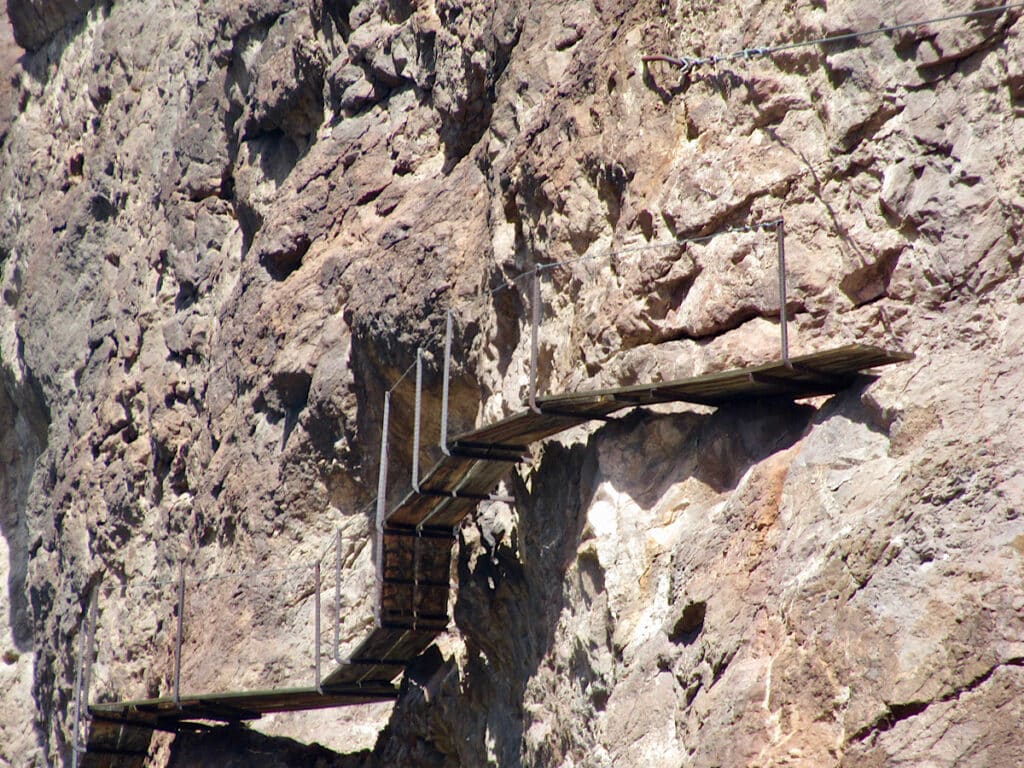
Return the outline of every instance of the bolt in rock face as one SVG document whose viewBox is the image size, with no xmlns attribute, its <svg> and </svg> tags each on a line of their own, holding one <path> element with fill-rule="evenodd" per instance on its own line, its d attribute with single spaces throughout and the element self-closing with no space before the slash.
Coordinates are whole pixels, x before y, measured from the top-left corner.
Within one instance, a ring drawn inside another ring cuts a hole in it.
<svg viewBox="0 0 1024 768">
<path fill-rule="evenodd" d="M 169 696 L 175 680 L 177 616 L 182 615 L 181 688 L 184 693 L 313 685 L 314 563 L 322 558 L 323 668 L 353 650 L 374 624 L 374 513 L 384 392 L 390 390 L 394 434 L 412 433 L 416 349 L 425 348 L 424 436 L 437 437 L 446 311 L 454 316 L 450 435 L 510 414 L 527 398 L 531 354 L 529 270 L 543 264 L 537 381 L 541 394 L 675 379 L 778 359 L 780 302 L 786 301 L 793 356 L 856 342 L 912 351 L 916 359 L 826 397 L 723 407 L 656 406 L 567 432 L 541 445 L 503 481 L 516 504 L 486 503 L 457 530 L 449 631 L 407 669 L 397 702 L 264 717 L 248 728 L 152 738 L 153 765 L 827 765 L 1014 765 L 1024 760 L 1020 705 L 1024 698 L 1024 495 L 1020 417 L 1024 356 L 1021 13 L 1019 8 L 694 68 L 686 73 L 642 55 L 709 56 L 951 14 L 946 4 L 722 2 L 718 3 L 260 0 L 225 2 L 9 0 L 0 35 L 0 544 L 0 764 L 70 764 L 83 616 L 98 601 L 90 700 Z M 788 296 L 777 295 L 775 230 L 753 225 L 785 218 Z M 407 491 L 411 446 L 391 441 L 390 495 Z"/>
</svg>

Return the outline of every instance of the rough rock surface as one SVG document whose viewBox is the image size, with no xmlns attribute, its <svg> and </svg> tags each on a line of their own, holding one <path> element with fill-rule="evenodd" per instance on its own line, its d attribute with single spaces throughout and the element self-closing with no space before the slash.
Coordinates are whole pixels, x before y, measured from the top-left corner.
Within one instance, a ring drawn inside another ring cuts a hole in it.
<svg viewBox="0 0 1024 768">
<path fill-rule="evenodd" d="M 992 2 L 707 2 L 494 0 L 225 0 L 216 2 L 7 0 L 21 55 L 0 39 L 0 515 L 6 588 L 0 597 L 0 764 L 45 765 L 69 760 L 80 625 L 91 595 L 100 595 L 93 695 L 152 695 L 169 690 L 178 566 L 190 581 L 183 682 L 189 690 L 310 683 L 311 565 L 342 530 L 342 604 L 326 589 L 327 614 L 342 616 L 342 642 L 358 639 L 372 618 L 368 503 L 375 492 L 381 397 L 425 344 L 436 361 L 446 308 L 457 314 L 456 422 L 496 417 L 522 400 L 529 357 L 526 284 L 486 294 L 539 263 L 581 259 L 545 273 L 540 386 L 554 391 L 685 375 L 770 359 L 777 354 L 772 232 L 735 233 L 682 247 L 671 241 L 785 216 L 794 353 L 859 341 L 913 350 L 917 359 L 841 395 L 787 408 L 655 409 L 550 442 L 508 481 L 516 506 L 491 505 L 461 529 L 453 632 L 408 673 L 398 704 L 265 719 L 253 733 L 156 740 L 154 765 L 268 765 L 781 766 L 1013 765 L 1024 761 L 1024 435 L 1019 428 L 1023 393 L 1024 25 L 1017 10 L 704 67 L 683 74 L 642 54 L 710 55 L 980 8 Z M 401 420 L 410 412 L 408 379 L 393 404 Z"/>
</svg>

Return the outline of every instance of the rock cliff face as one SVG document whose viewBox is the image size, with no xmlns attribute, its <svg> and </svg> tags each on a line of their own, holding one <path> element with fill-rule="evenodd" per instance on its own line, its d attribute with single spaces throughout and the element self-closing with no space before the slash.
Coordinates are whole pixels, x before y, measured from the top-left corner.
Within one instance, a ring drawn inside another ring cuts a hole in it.
<svg viewBox="0 0 1024 768">
<path fill-rule="evenodd" d="M 523 400 L 529 355 L 526 283 L 487 294 L 538 264 L 580 259 L 545 273 L 540 388 L 562 390 L 696 374 L 778 356 L 773 233 L 759 230 L 671 248 L 673 240 L 785 217 L 794 354 L 859 341 L 915 351 L 916 360 L 839 396 L 784 408 L 655 409 L 548 443 L 507 481 L 516 505 L 490 504 L 461 529 L 453 631 L 409 673 L 398 704 L 260 720 L 254 732 L 158 738 L 153 765 L 778 766 L 1014 765 L 1024 761 L 1024 366 L 1024 188 L 1024 26 L 1019 9 L 698 67 L 686 73 L 641 55 L 707 56 L 982 8 L 993 3 L 584 0 L 226 0 L 222 2 L 7 0 L 15 41 L 0 42 L 0 515 L 6 588 L 0 595 L 0 765 L 69 762 L 81 621 L 92 595 L 100 595 L 93 696 L 164 694 L 172 676 L 175 581 L 182 563 L 192 581 L 182 678 L 188 690 L 282 686 L 310 678 L 311 565 L 340 531 L 342 556 L 341 641 L 357 640 L 370 621 L 370 536 L 382 395 L 425 345 L 436 361 L 447 308 L 457 316 L 455 421 L 494 418 Z M 393 406 L 403 420 L 412 408 L 405 386 Z"/>
</svg>

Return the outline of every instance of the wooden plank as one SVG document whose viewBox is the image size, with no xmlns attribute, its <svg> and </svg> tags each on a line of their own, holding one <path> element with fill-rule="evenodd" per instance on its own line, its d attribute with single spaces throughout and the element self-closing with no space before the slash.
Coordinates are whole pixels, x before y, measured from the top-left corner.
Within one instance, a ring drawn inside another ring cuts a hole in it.
<svg viewBox="0 0 1024 768">
<path fill-rule="evenodd" d="M 684 379 L 655 383 L 555 395 L 538 398 L 538 404 L 565 410 L 578 408 L 581 413 L 596 406 L 601 398 L 611 398 L 622 402 L 625 396 L 635 396 L 634 405 L 652 404 L 669 400 L 719 404 L 755 398 L 780 396 L 797 398 L 837 392 L 859 373 L 873 368 L 913 359 L 913 354 L 854 344 L 839 348 L 795 357 L 790 360 L 791 367 L 786 367 L 781 361 Z M 783 382 L 788 379 L 815 386 L 816 391 L 810 392 L 805 388 L 787 388 Z M 773 384 L 758 380 L 753 374 L 761 374 L 781 381 Z"/>
<path fill-rule="evenodd" d="M 410 630 L 402 628 L 376 627 L 350 656 L 355 660 L 378 660 L 408 662 L 424 651 L 439 633 L 431 630 Z"/>
</svg>

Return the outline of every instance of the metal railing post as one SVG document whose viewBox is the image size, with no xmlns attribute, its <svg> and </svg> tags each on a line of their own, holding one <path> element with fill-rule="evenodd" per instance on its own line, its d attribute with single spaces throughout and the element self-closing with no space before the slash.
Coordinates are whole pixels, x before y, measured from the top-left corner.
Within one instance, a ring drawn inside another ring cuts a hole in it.
<svg viewBox="0 0 1024 768">
<path fill-rule="evenodd" d="M 417 527 L 414 540 L 414 565 L 412 597 L 412 628 L 417 630 L 418 620 L 419 582 L 419 576 L 421 557 L 421 549 L 422 531 L 421 527 Z"/>
<path fill-rule="evenodd" d="M 81 737 L 83 668 L 85 663 L 86 645 L 86 637 L 88 621 L 88 611 L 82 616 L 79 638 L 79 649 L 75 683 L 75 711 L 72 753 L 72 768 L 78 768 L 79 760 L 79 755 L 81 751 Z"/>
<path fill-rule="evenodd" d="M 83 686 L 83 699 L 86 709 L 88 709 L 89 695 L 91 688 L 91 680 L 93 661 L 95 654 L 95 634 L 98 612 L 99 584 L 94 588 L 89 610 L 89 619 L 87 627 L 87 649 L 85 659 Z M 86 717 L 90 717 L 87 712 Z"/>
<path fill-rule="evenodd" d="M 315 640 L 314 645 L 315 661 L 314 665 L 315 687 L 318 693 L 323 695 L 323 691 L 321 683 L 321 597 L 320 593 L 321 589 L 321 563 L 317 561 L 314 567 L 315 593 Z"/>
<path fill-rule="evenodd" d="M 382 426 L 376 517 L 376 539 L 377 543 L 376 572 L 376 586 L 377 598 L 375 602 L 374 610 L 376 623 L 380 626 L 380 609 L 383 593 L 383 530 L 387 507 L 388 436 L 391 392 L 385 392 Z"/>
<path fill-rule="evenodd" d="M 333 640 L 333 657 L 338 664 L 344 663 L 340 658 L 340 613 L 341 591 L 342 553 L 341 549 L 342 541 L 342 531 L 339 525 L 336 534 L 336 550 L 335 573 L 336 584 L 335 585 L 335 616 Z"/>
<path fill-rule="evenodd" d="M 537 375 L 539 344 L 538 336 L 541 312 L 540 307 L 540 272 L 536 267 L 533 276 L 531 296 L 531 338 L 529 384 L 529 409 L 536 413 L 541 413 L 536 403 Z"/>
<path fill-rule="evenodd" d="M 416 361 L 416 385 L 414 409 L 413 443 L 412 464 L 412 488 L 415 492 L 419 493 L 419 469 L 421 425 L 421 418 L 423 371 L 423 349 L 418 347 Z"/>
<path fill-rule="evenodd" d="M 453 317 L 452 310 L 448 309 L 446 317 L 446 331 L 444 351 L 444 367 L 442 389 L 442 405 L 440 431 L 440 447 L 444 455 L 449 456 L 448 441 L 448 417 L 449 385 L 453 329 Z"/>
<path fill-rule="evenodd" d="M 778 264 L 778 278 L 780 307 L 779 312 L 780 329 L 781 359 L 784 365 L 789 366 L 787 299 L 787 292 L 784 241 L 785 237 L 784 220 L 780 218 L 776 225 Z"/>
<path fill-rule="evenodd" d="M 179 568 L 178 595 L 178 608 L 175 650 L 174 675 L 174 700 L 176 707 L 180 708 L 181 704 L 180 685 L 183 637 L 185 602 L 185 576 L 184 565 L 180 563 Z"/>
</svg>

